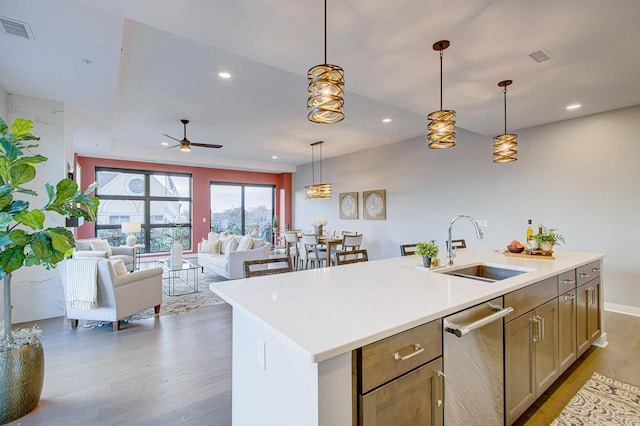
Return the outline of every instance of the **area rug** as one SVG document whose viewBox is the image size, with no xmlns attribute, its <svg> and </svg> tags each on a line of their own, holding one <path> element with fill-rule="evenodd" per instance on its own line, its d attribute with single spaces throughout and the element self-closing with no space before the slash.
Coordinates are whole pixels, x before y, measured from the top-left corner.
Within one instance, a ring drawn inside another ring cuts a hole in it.
<svg viewBox="0 0 640 426">
<path fill-rule="evenodd" d="M 188 312 L 197 309 L 207 308 L 213 306 L 225 303 L 219 296 L 209 289 L 209 283 L 216 282 L 226 281 L 227 279 L 216 274 L 199 272 L 198 281 L 199 292 L 175 296 L 169 296 L 163 293 L 163 299 L 161 307 L 160 315 L 173 315 Z M 125 323 L 152 317 L 156 314 L 153 307 L 121 320 Z M 94 328 L 112 324 L 111 322 L 103 321 L 88 321 L 82 326 L 85 328 Z M 183 289 L 176 285 L 175 292 L 180 293 Z"/>
<path fill-rule="evenodd" d="M 551 424 L 552 426 L 559 425 L 563 426 L 568 425 L 574 426 L 587 425 L 640 425 L 640 388 L 613 378 L 595 372 L 592 376 L 571 400 L 556 419 Z"/>
</svg>

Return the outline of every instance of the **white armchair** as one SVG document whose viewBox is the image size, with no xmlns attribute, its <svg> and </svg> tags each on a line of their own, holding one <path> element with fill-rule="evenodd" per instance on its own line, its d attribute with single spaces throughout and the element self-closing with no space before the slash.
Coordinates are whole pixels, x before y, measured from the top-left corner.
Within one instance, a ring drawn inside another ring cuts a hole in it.
<svg viewBox="0 0 640 426">
<path fill-rule="evenodd" d="M 156 268 L 133 272 L 118 276 L 111 262 L 107 260 L 97 260 L 97 308 L 89 309 L 67 308 L 66 317 L 71 321 L 71 327 L 76 328 L 80 319 L 87 320 L 109 321 L 113 323 L 114 331 L 120 330 L 121 320 L 126 317 L 154 306 L 156 314 L 159 314 L 162 301 L 162 268 Z M 82 261 L 80 259 L 68 259 L 60 263 L 59 268 L 65 294 L 65 301 L 68 297 L 68 284 L 69 278 L 67 273 L 70 269 L 70 263 Z M 85 277 L 89 280 L 93 280 L 93 277 Z"/>
<path fill-rule="evenodd" d="M 112 259 L 112 260 L 121 259 L 129 272 L 133 271 L 135 268 L 136 254 L 135 252 L 136 248 L 132 246 L 110 247 L 107 242 L 108 241 L 96 238 L 91 239 L 80 239 L 76 240 L 76 247 L 72 257 L 76 258 L 93 257 Z"/>
</svg>

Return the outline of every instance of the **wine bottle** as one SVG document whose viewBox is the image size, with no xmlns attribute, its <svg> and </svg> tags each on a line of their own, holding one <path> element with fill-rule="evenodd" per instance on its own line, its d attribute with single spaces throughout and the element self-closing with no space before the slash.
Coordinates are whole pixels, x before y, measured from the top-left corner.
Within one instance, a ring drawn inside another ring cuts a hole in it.
<svg viewBox="0 0 640 426">
<path fill-rule="evenodd" d="M 532 226 L 532 221 L 530 218 L 528 221 L 528 226 L 526 230 L 526 237 L 525 241 L 528 242 L 530 242 L 533 238 L 533 234 L 534 232 Z"/>
</svg>

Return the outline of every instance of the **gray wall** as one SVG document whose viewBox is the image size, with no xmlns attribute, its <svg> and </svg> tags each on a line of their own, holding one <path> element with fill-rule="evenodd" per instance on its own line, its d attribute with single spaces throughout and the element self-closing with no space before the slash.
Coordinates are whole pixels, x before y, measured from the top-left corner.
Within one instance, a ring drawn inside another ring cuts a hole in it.
<svg viewBox="0 0 640 426">
<path fill-rule="evenodd" d="M 507 164 L 494 164 L 491 160 L 491 138 L 459 129 L 456 148 L 440 151 L 428 150 L 422 137 L 344 156 L 323 160 L 324 181 L 333 184 L 333 199 L 308 201 L 304 199 L 304 186 L 311 182 L 311 165 L 300 167 L 293 177 L 294 200 L 293 227 L 310 230 L 312 218 L 327 217 L 329 230 L 354 230 L 364 233 L 364 244 L 373 259 L 398 256 L 400 243 L 435 239 L 443 250 L 450 218 L 458 214 L 468 214 L 480 220 L 488 220 L 484 241 L 477 241 L 470 222 L 458 221 L 454 226 L 454 237 L 466 238 L 468 246 L 480 245 L 503 246 L 515 239 L 524 241 L 527 219 L 532 219 L 536 229 L 539 224 L 559 229 L 568 243 L 555 249 L 606 253 L 604 273 L 606 308 L 640 315 L 640 265 L 631 242 L 639 240 L 638 223 L 640 171 L 636 164 L 640 155 L 640 106 L 624 109 L 519 131 L 519 161 Z M 387 189 L 387 221 L 362 220 L 362 190 Z M 340 220 L 338 213 L 338 193 L 359 191 L 359 220 Z M 326 140 L 326 144 L 344 142 Z"/>
</svg>

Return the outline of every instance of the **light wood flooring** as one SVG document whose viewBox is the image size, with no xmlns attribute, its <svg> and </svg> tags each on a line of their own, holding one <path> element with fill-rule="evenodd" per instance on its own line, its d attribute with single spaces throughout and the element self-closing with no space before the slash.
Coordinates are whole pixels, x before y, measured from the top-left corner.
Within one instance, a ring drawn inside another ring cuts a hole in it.
<svg viewBox="0 0 640 426">
<path fill-rule="evenodd" d="M 17 425 L 231 425 L 231 308 L 224 304 L 187 313 L 137 321 L 129 324 L 120 332 L 113 332 L 111 327 L 70 329 L 67 321 L 61 317 L 37 322 L 43 330 L 43 344 L 45 351 L 45 382 L 40 404 L 32 413 L 10 424 Z M 609 346 L 605 349 L 593 347 L 542 396 L 518 421 L 519 425 L 548 425 L 591 375 L 596 371 L 640 386 L 640 318 L 606 312 L 605 317 Z"/>
</svg>

